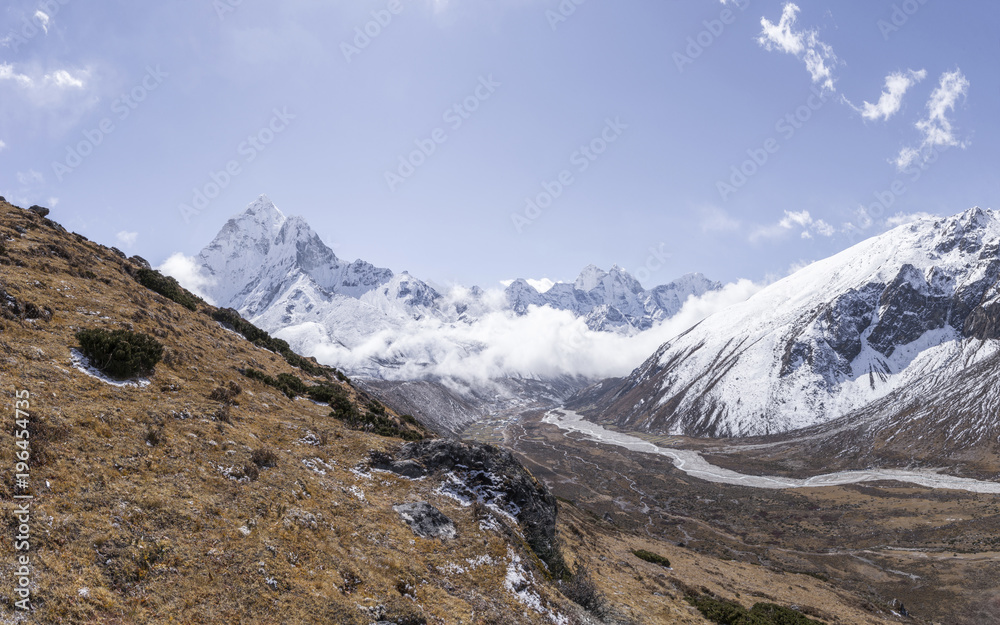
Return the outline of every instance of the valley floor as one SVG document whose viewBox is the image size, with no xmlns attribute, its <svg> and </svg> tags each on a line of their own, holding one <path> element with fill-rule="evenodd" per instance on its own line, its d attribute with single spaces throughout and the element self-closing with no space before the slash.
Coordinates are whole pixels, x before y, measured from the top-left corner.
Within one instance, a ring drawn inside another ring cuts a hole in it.
<svg viewBox="0 0 1000 625">
<path fill-rule="evenodd" d="M 559 497 L 567 536 L 587 536 L 574 546 L 600 565 L 601 578 L 615 581 L 608 594 L 644 602 L 657 582 L 629 569 L 629 575 L 604 570 L 605 562 L 615 563 L 613 544 L 651 544 L 674 564 L 668 582 L 708 588 L 715 594 L 749 605 L 762 600 L 801 607 L 825 621 L 851 623 L 902 622 L 968 624 L 990 623 L 1000 610 L 1000 538 L 997 534 L 1000 510 L 996 495 L 925 487 L 890 480 L 786 490 L 766 489 L 701 480 L 676 469 L 672 458 L 594 442 L 578 432 L 566 432 L 547 422 L 545 410 L 483 421 L 464 432 L 468 438 L 509 445 L 524 464 Z M 729 468 L 739 464 L 739 457 L 730 457 Z M 900 616 L 903 605 L 910 618 Z"/>
</svg>

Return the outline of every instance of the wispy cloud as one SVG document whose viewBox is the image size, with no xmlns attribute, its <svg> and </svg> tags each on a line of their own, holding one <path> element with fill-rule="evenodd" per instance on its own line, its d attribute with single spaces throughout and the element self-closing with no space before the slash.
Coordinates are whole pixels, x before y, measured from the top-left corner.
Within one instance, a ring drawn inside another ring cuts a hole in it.
<svg viewBox="0 0 1000 625">
<path fill-rule="evenodd" d="M 3 151 L 6 147 L 6 143 L 2 140 L 0 140 L 0 151 Z"/>
<path fill-rule="evenodd" d="M 762 31 L 757 40 L 759 44 L 769 51 L 775 50 L 794 55 L 804 62 L 813 82 L 820 85 L 825 89 L 834 91 L 834 81 L 830 65 L 838 61 L 831 47 L 819 39 L 818 31 L 814 29 L 796 30 L 797 15 L 800 10 L 796 4 L 790 2 L 785 4 L 780 18 L 777 24 L 771 22 L 765 17 L 761 18 Z"/>
<path fill-rule="evenodd" d="M 33 79 L 28 75 L 16 72 L 12 64 L 0 63 L 0 81 L 11 81 L 18 86 L 26 88 L 31 87 L 34 83 Z"/>
<path fill-rule="evenodd" d="M 863 118 L 870 120 L 887 120 L 898 112 L 901 108 L 904 95 L 912 86 L 923 80 L 926 76 L 926 70 L 916 71 L 910 70 L 906 72 L 894 72 L 885 77 L 885 87 L 877 103 L 864 102 L 860 108 L 851 106 L 860 112 Z"/>
<path fill-rule="evenodd" d="M 942 74 L 938 87 L 933 91 L 927 104 L 928 116 L 916 122 L 915 126 L 923 136 L 920 145 L 916 147 L 908 146 L 901 149 L 895 161 L 897 168 L 902 171 L 919 160 L 924 159 L 936 148 L 947 147 L 965 147 L 966 143 L 956 138 L 951 120 L 948 119 L 948 113 L 954 110 L 959 99 L 967 96 L 970 83 L 960 69 Z"/>
<path fill-rule="evenodd" d="M 69 88 L 82 89 L 86 86 L 82 78 L 74 76 L 66 70 L 58 70 L 44 76 L 45 83 L 51 84 L 60 88 Z"/>
<path fill-rule="evenodd" d="M 88 70 L 78 70 L 74 72 L 64 69 L 59 69 L 40 75 L 33 76 L 17 71 L 12 63 L 0 63 L 0 81 L 8 81 L 21 88 L 34 94 L 47 89 L 63 90 L 70 89 L 83 89 L 87 87 L 87 80 L 91 74 Z"/>
<path fill-rule="evenodd" d="M 38 9 L 34 15 L 35 20 L 41 27 L 46 34 L 48 33 L 48 28 L 50 21 L 49 15 L 44 12 Z"/>
<path fill-rule="evenodd" d="M 780 238 L 798 229 L 800 238 L 811 239 L 816 235 L 827 237 L 833 236 L 837 231 L 832 225 L 821 219 L 814 219 L 808 210 L 802 211 L 784 211 L 783 217 L 776 223 L 756 227 L 749 235 L 750 241 L 755 243 L 767 239 Z"/>
</svg>

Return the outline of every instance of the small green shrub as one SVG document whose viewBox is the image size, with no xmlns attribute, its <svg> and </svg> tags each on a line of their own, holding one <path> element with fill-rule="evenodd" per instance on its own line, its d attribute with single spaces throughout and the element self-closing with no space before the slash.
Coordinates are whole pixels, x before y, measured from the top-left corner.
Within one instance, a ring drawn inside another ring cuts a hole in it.
<svg viewBox="0 0 1000 625">
<path fill-rule="evenodd" d="M 110 377 L 121 380 L 128 379 L 135 376 L 152 374 L 155 366 L 161 359 L 163 352 L 163 346 L 151 336 L 120 329 L 112 331 L 101 329 L 90 329 L 77 332 L 76 337 L 80 344 L 80 349 L 94 367 Z"/>
<path fill-rule="evenodd" d="M 714 598 L 706 595 L 697 596 L 687 595 L 686 600 L 699 610 L 705 618 L 720 625 L 823 625 L 822 622 L 811 619 L 796 610 L 771 603 L 757 603 L 749 610 L 734 602 Z"/>
<path fill-rule="evenodd" d="M 332 410 L 330 416 L 338 419 L 350 428 L 372 433 L 381 436 L 399 438 L 409 441 L 423 440 L 424 436 L 419 432 L 403 428 L 386 414 L 380 414 L 367 411 L 363 413 L 345 396 L 334 399 L 331 403 Z"/>
<path fill-rule="evenodd" d="M 282 391 L 291 398 L 302 395 L 306 395 L 307 391 L 307 386 L 297 377 L 291 374 L 286 373 L 282 373 L 277 376 L 277 381 Z"/>
<path fill-rule="evenodd" d="M 648 562 L 662 566 L 666 568 L 670 568 L 670 563 L 668 559 L 655 553 L 644 550 L 633 550 L 632 553 L 638 558 Z"/>
<path fill-rule="evenodd" d="M 330 404 L 335 398 L 346 395 L 345 391 L 339 387 L 331 384 L 322 383 L 308 387 L 306 393 L 309 398 L 317 402 Z"/>
<path fill-rule="evenodd" d="M 203 301 L 183 288 L 173 277 L 165 276 L 158 271 L 151 269 L 142 268 L 136 272 L 136 280 L 145 287 L 193 311 L 197 309 L 198 304 Z"/>
</svg>

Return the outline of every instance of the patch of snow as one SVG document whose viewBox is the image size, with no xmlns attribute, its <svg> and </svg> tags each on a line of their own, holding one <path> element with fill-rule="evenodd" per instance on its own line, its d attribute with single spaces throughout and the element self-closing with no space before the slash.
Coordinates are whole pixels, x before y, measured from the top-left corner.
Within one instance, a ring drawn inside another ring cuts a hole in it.
<svg viewBox="0 0 1000 625">
<path fill-rule="evenodd" d="M 90 364 L 89 360 L 80 352 L 75 349 L 71 349 L 71 363 L 73 368 L 114 387 L 129 387 L 144 388 L 150 385 L 150 380 L 143 378 L 137 378 L 130 380 L 121 381 L 112 379 Z"/>
</svg>

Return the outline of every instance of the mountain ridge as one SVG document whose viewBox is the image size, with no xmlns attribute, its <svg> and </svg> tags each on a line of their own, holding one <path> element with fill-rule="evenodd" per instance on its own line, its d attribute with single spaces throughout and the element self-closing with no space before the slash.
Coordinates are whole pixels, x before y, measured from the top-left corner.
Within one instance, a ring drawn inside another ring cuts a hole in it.
<svg viewBox="0 0 1000 625">
<path fill-rule="evenodd" d="M 950 217 L 925 219 L 901 226 L 813 264 L 761 290 L 747 300 L 720 311 L 660 347 L 649 359 L 624 379 L 587 390 L 572 403 L 591 415 L 630 430 L 701 436 L 745 436 L 777 434 L 824 423 L 866 407 L 896 391 L 942 371 L 954 375 L 997 351 L 997 313 L 1000 308 L 1000 215 L 977 207 Z"/>
<path fill-rule="evenodd" d="M 478 286 L 442 294 L 428 284 L 406 272 L 398 274 L 359 259 L 350 263 L 340 260 L 301 217 L 286 217 L 266 195 L 261 195 L 241 213 L 228 220 L 215 238 L 197 256 L 196 263 L 208 279 L 207 295 L 220 305 L 231 307 L 270 332 L 283 332 L 296 349 L 307 352 L 317 344 L 338 346 L 351 351 L 381 332 L 398 332 L 409 323 L 432 319 L 444 325 L 473 324 L 490 312 L 507 311 L 522 317 L 534 307 L 547 307 L 570 312 L 586 321 L 587 327 L 596 332 L 631 334 L 645 330 L 677 313 L 687 298 L 720 289 L 721 284 L 694 273 L 646 291 L 629 273 L 616 266 L 606 272 L 592 265 L 585 268 L 573 283 L 557 283 L 542 294 L 523 279 L 514 280 L 504 291 L 500 307 Z M 392 367 L 374 358 L 361 369 L 335 363 L 352 373 L 374 377 L 392 377 Z M 477 349 L 473 344 L 462 349 Z"/>
</svg>

